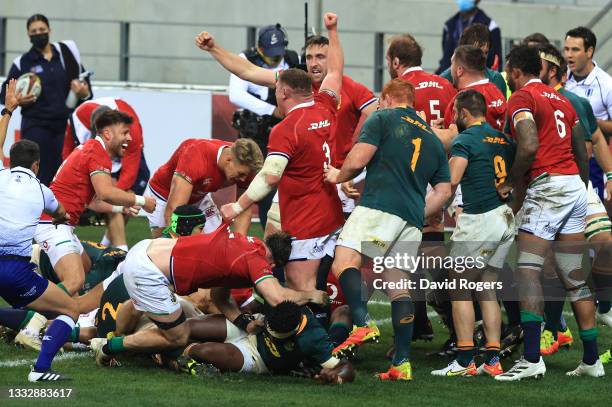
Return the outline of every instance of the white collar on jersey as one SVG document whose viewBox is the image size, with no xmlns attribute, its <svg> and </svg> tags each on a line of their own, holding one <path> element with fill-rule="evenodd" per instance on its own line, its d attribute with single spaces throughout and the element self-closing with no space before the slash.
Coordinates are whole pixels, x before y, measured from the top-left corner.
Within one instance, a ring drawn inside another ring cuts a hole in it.
<svg viewBox="0 0 612 407">
<path fill-rule="evenodd" d="M 306 102 L 296 105 L 287 112 L 287 114 L 288 114 L 295 110 L 302 108 L 309 107 L 314 105 L 314 100 L 309 100 L 311 101 Z"/>
<path fill-rule="evenodd" d="M 223 146 L 222 146 L 218 149 L 217 156 L 217 164 L 219 163 L 223 149 L 230 147 L 225 145 Z"/>
<path fill-rule="evenodd" d="M 417 71 L 423 71 L 423 68 L 421 66 L 417 66 L 415 67 L 411 67 L 407 69 L 403 72 L 401 76 L 403 76 L 410 72 Z"/>
<path fill-rule="evenodd" d="M 483 84 L 489 83 L 489 79 L 485 78 L 484 79 L 477 81 L 476 81 L 465 86 L 465 88 L 471 87 Z"/>
<path fill-rule="evenodd" d="M 100 136 L 96 136 L 95 139 L 96 140 L 100 143 L 104 150 L 106 151 L 106 147 L 103 140 Z"/>
<path fill-rule="evenodd" d="M 532 83 L 541 83 L 543 82 L 539 79 L 535 78 L 530 80 L 523 86 L 526 86 Z"/>
<path fill-rule="evenodd" d="M 34 178 L 37 178 L 35 174 L 28 168 L 26 168 L 21 166 L 17 166 L 9 169 L 12 172 L 22 172 L 26 173 Z"/>
<path fill-rule="evenodd" d="M 606 75 L 608 74 L 600 68 L 594 60 L 592 61 L 594 66 L 594 67 L 591 71 L 582 81 L 578 82 L 573 74 L 570 70 L 568 80 L 573 80 L 575 83 L 587 86 L 590 86 L 597 78 L 597 77 L 602 75 L 602 73 Z"/>
</svg>

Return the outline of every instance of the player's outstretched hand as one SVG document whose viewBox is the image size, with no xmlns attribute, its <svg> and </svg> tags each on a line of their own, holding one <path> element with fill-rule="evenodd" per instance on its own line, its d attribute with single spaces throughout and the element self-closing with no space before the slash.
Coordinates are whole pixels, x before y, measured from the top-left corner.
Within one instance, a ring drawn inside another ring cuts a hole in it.
<svg viewBox="0 0 612 407">
<path fill-rule="evenodd" d="M 327 12 L 324 16 L 324 23 L 327 30 L 334 29 L 337 27 L 337 20 L 338 22 L 337 16 L 335 13 Z"/>
<path fill-rule="evenodd" d="M 5 108 L 12 112 L 19 106 L 22 98 L 21 94 L 16 94 L 16 87 L 17 79 L 10 79 L 6 86 L 5 101 Z"/>
<path fill-rule="evenodd" d="M 128 216 L 134 217 L 132 216 L 137 216 L 142 208 L 142 207 L 134 205 L 135 206 L 128 207 L 124 207 L 123 213 Z"/>
<path fill-rule="evenodd" d="M 57 214 L 57 216 L 52 219 L 52 224 L 55 225 L 65 224 L 69 222 L 70 220 L 70 215 L 64 211 L 60 212 L 62 213 Z"/>
<path fill-rule="evenodd" d="M 314 290 L 310 292 L 310 302 L 319 305 L 327 305 L 329 302 L 329 296 L 326 292 L 318 290 Z"/>
<path fill-rule="evenodd" d="M 340 172 L 341 171 L 336 168 L 330 165 L 327 165 L 324 171 L 324 181 L 329 183 L 336 184 L 338 183 L 338 177 Z"/>
<path fill-rule="evenodd" d="M 202 32 L 196 36 L 195 41 L 196 46 L 202 50 L 207 52 L 211 51 L 214 47 L 215 43 L 214 38 L 211 34 L 205 31 Z"/>
<path fill-rule="evenodd" d="M 239 215 L 236 212 L 232 203 L 228 203 L 228 204 L 223 205 L 220 210 L 222 217 L 224 222 L 228 222 L 233 220 Z"/>
<path fill-rule="evenodd" d="M 246 330 L 248 334 L 257 334 L 261 332 L 264 328 L 264 324 L 263 320 L 260 320 L 256 319 L 249 322 L 249 323 Z"/>
<path fill-rule="evenodd" d="M 504 200 L 508 200 L 512 191 L 513 188 L 505 182 L 503 183 L 497 187 L 497 192 L 500 197 Z"/>
<path fill-rule="evenodd" d="M 352 180 L 351 180 L 341 184 L 341 189 L 344 194 L 349 198 L 354 199 L 359 199 L 360 195 L 359 191 L 354 187 L 354 184 Z"/>
<path fill-rule="evenodd" d="M 145 203 L 143 207 L 142 207 L 145 211 L 149 213 L 153 213 L 156 207 L 156 202 L 155 198 L 149 196 L 145 196 Z"/>
<path fill-rule="evenodd" d="M 346 359 L 342 359 L 334 368 L 325 368 L 320 371 L 319 374 L 315 375 L 315 379 L 321 383 L 326 384 L 341 384 L 347 382 L 352 382 L 355 377 L 355 372 L 353 367 L 351 363 Z"/>
</svg>

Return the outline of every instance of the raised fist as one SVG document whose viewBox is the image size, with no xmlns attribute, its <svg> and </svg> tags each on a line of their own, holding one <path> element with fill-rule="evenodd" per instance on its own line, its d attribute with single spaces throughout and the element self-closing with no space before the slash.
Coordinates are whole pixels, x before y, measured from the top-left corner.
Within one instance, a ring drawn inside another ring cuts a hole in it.
<svg viewBox="0 0 612 407">
<path fill-rule="evenodd" d="M 328 30 L 336 28 L 337 24 L 337 15 L 334 13 L 329 12 L 324 14 L 324 22 L 325 26 Z"/>
<path fill-rule="evenodd" d="M 205 31 L 202 32 L 196 36 L 195 41 L 197 47 L 204 51 L 211 51 L 214 47 L 214 37 L 209 33 Z"/>
</svg>

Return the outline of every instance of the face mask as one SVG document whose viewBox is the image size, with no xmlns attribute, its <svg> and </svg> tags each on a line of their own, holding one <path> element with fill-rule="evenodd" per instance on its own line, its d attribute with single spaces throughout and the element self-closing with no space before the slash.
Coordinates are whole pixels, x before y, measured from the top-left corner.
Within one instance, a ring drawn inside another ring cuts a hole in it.
<svg viewBox="0 0 612 407">
<path fill-rule="evenodd" d="M 473 0 L 456 0 L 456 2 L 458 6 L 460 12 L 466 12 L 474 8 L 475 6 L 475 1 Z"/>
<path fill-rule="evenodd" d="M 32 35 L 30 36 L 30 40 L 33 46 L 38 49 L 42 49 L 48 44 L 49 40 L 49 33 L 40 33 L 42 34 L 38 34 Z"/>
</svg>

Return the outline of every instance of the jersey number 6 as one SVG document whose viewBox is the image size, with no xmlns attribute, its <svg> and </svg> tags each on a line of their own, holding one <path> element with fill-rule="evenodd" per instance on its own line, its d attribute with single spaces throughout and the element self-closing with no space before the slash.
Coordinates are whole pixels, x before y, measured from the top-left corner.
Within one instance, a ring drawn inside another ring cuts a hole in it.
<svg viewBox="0 0 612 407">
<path fill-rule="evenodd" d="M 566 135 L 566 128 L 565 123 L 560 119 L 564 119 L 564 115 L 562 111 L 560 110 L 555 110 L 554 113 L 555 120 L 558 133 L 560 137 L 560 138 L 564 138 Z"/>
</svg>

